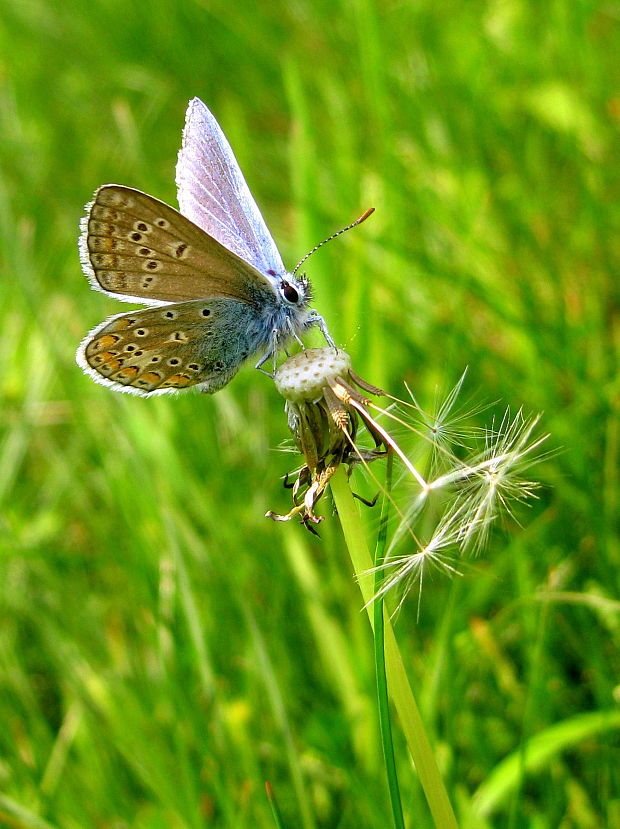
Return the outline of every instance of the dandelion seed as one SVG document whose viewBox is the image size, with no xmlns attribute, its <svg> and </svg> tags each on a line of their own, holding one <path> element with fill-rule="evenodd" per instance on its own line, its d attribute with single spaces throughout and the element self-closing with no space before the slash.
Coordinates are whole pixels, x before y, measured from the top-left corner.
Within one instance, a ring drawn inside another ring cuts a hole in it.
<svg viewBox="0 0 620 829">
<path fill-rule="evenodd" d="M 477 415 L 485 409 L 485 405 L 473 405 L 458 402 L 466 376 L 466 369 L 457 382 L 444 398 L 436 397 L 432 412 L 426 412 L 407 385 L 406 389 L 411 399 L 411 404 L 400 403 L 401 407 L 410 405 L 416 415 L 412 425 L 431 448 L 429 477 L 434 477 L 442 467 L 455 461 L 455 450 L 459 449 L 469 451 L 480 433 L 480 429 L 471 423 L 473 417 Z"/>
<path fill-rule="evenodd" d="M 521 409 L 512 419 L 508 409 L 497 428 L 493 427 L 485 433 L 485 447 L 468 462 L 458 461 L 449 472 L 431 482 L 413 498 L 391 540 L 385 562 L 381 566 L 387 575 L 378 596 L 385 595 L 396 587 L 402 592 L 397 611 L 413 586 L 418 585 L 418 613 L 424 574 L 431 567 L 451 575 L 460 574 L 454 563 L 458 555 L 467 549 L 479 553 L 488 541 L 491 526 L 501 514 L 514 515 L 514 504 L 536 497 L 537 482 L 522 477 L 525 470 L 543 457 L 538 451 L 548 435 L 535 438 L 533 432 L 540 418 L 525 418 Z M 411 524 L 420 517 L 424 508 L 438 499 L 443 499 L 443 513 L 427 544 L 416 544 L 412 553 L 396 556 L 395 551 L 404 537 L 412 538 Z"/>
<path fill-rule="evenodd" d="M 462 526 L 461 545 L 463 549 L 470 547 L 479 552 L 487 541 L 491 525 L 502 512 L 514 517 L 513 504 L 535 497 L 538 484 L 522 477 L 524 470 L 537 460 L 535 454 L 547 436 L 532 439 L 532 433 L 539 420 L 539 416 L 527 420 L 520 409 L 512 420 L 507 409 L 497 430 L 489 429 L 485 437 L 485 448 L 473 459 L 434 482 L 431 486 L 435 489 L 447 486 L 453 487 L 458 495 L 457 506 Z"/>
<path fill-rule="evenodd" d="M 450 555 L 447 551 L 457 549 L 460 536 L 460 528 L 452 516 L 446 515 L 427 543 L 419 546 L 414 553 L 389 558 L 375 570 L 382 570 L 386 575 L 381 588 L 373 598 L 372 602 L 397 588 L 401 591 L 401 597 L 394 612 L 398 612 L 413 587 L 418 583 L 418 614 L 419 614 L 424 577 L 427 570 L 432 569 L 451 576 L 462 575 L 455 565 L 455 554 Z"/>
</svg>

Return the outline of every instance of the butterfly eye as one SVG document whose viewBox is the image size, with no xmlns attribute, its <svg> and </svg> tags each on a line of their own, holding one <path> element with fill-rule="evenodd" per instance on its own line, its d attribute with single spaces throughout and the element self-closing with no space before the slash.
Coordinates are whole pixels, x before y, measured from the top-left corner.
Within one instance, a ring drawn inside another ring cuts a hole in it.
<svg viewBox="0 0 620 829">
<path fill-rule="evenodd" d="M 297 290 L 288 282 L 283 280 L 281 283 L 281 291 L 283 296 L 288 302 L 292 304 L 296 304 L 299 300 L 299 294 Z"/>
</svg>

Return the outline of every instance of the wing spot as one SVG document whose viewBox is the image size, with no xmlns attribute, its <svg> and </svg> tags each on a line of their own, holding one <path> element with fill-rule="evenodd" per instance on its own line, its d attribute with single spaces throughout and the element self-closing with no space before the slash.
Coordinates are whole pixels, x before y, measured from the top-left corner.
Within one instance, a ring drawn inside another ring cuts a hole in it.
<svg viewBox="0 0 620 829">
<path fill-rule="evenodd" d="M 139 368 L 136 366 L 128 366 L 121 369 L 118 373 L 115 379 L 119 382 L 129 384 L 136 377 L 139 372 Z"/>
<path fill-rule="evenodd" d="M 106 363 L 100 366 L 99 371 L 102 374 L 107 376 L 116 372 L 121 368 L 122 362 L 121 358 L 117 358 Z"/>
<path fill-rule="evenodd" d="M 116 257 L 112 254 L 100 253 L 92 255 L 93 264 L 103 267 L 114 267 L 117 261 Z"/>
<path fill-rule="evenodd" d="M 200 368 L 199 364 L 195 363 L 192 363 L 188 364 L 187 368 L 193 371 L 198 371 Z"/>
<path fill-rule="evenodd" d="M 162 377 L 158 372 L 154 371 L 150 371 L 142 376 L 141 381 L 150 385 L 152 384 L 156 384 L 161 381 Z"/>
<path fill-rule="evenodd" d="M 172 338 L 168 341 L 185 342 L 189 339 L 187 333 L 182 331 L 175 331 L 172 336 Z"/>
<path fill-rule="evenodd" d="M 108 349 L 110 346 L 115 344 L 120 339 L 117 335 L 111 334 L 104 334 L 91 344 L 98 349 Z"/>
<path fill-rule="evenodd" d="M 161 359 L 162 358 L 158 355 L 154 355 L 151 359 L 150 362 L 153 363 L 158 363 Z"/>
<path fill-rule="evenodd" d="M 105 351 L 93 357 L 93 362 L 97 361 L 98 362 L 107 362 L 114 358 L 118 357 L 118 351 Z"/>
<path fill-rule="evenodd" d="M 191 383 L 191 379 L 188 375 L 182 374 L 175 374 L 163 383 L 162 382 L 162 387 L 168 387 L 168 386 L 180 388 L 188 385 Z"/>
<path fill-rule="evenodd" d="M 147 256 L 151 254 L 151 250 L 150 249 L 145 247 L 141 247 L 138 251 L 139 255 L 143 256 Z"/>
<path fill-rule="evenodd" d="M 142 328 L 140 328 L 135 331 L 136 335 L 142 337 L 147 336 L 149 332 L 148 329 Z"/>
<path fill-rule="evenodd" d="M 181 258 L 183 256 L 187 249 L 188 245 L 184 243 L 180 243 L 176 248 L 175 251 L 175 255 L 177 258 Z"/>
<path fill-rule="evenodd" d="M 116 235 L 117 229 L 114 225 L 104 221 L 90 219 L 88 229 L 91 236 L 100 236 L 107 237 Z"/>
<path fill-rule="evenodd" d="M 89 236 L 88 242 L 89 250 L 94 251 L 104 251 L 115 250 L 117 247 L 117 240 L 112 238 L 93 236 Z"/>
<path fill-rule="evenodd" d="M 130 206 L 133 204 L 133 200 L 128 196 L 116 191 L 107 189 L 102 189 L 98 195 L 98 201 L 105 205 L 121 205 Z"/>
<path fill-rule="evenodd" d="M 168 360 L 168 365 L 172 366 L 176 366 L 180 364 L 180 360 L 177 358 L 173 357 Z"/>
<path fill-rule="evenodd" d="M 149 227 L 145 222 L 141 221 L 134 223 L 134 228 L 139 231 L 143 233 L 145 233 L 149 231 Z"/>
<path fill-rule="evenodd" d="M 163 314 L 162 316 L 167 319 L 175 319 L 177 316 L 177 312 L 172 310 L 166 310 Z"/>
<path fill-rule="evenodd" d="M 170 225 L 169 224 L 166 219 L 161 218 L 156 219 L 156 224 L 161 228 L 166 228 Z"/>
<path fill-rule="evenodd" d="M 110 329 L 115 331 L 122 330 L 126 329 L 134 325 L 138 321 L 134 318 L 126 317 L 122 317 L 110 323 Z"/>
<path fill-rule="evenodd" d="M 149 260 L 146 264 L 146 268 L 152 271 L 157 270 L 161 267 L 161 263 L 158 262 L 154 260 Z"/>
<path fill-rule="evenodd" d="M 225 366 L 224 362 L 220 360 L 221 361 L 216 361 L 213 366 L 214 371 L 219 372 L 223 371 L 225 367 Z"/>
<path fill-rule="evenodd" d="M 136 350 L 137 346 L 133 343 L 128 343 L 125 347 L 124 351 L 128 352 L 132 352 Z"/>
<path fill-rule="evenodd" d="M 203 317 L 207 317 L 210 316 L 211 312 L 212 311 L 208 308 L 203 308 L 201 312 L 201 313 Z"/>
<path fill-rule="evenodd" d="M 131 240 L 137 242 L 141 241 L 142 237 L 142 234 L 137 232 L 133 232 L 130 236 Z"/>
</svg>

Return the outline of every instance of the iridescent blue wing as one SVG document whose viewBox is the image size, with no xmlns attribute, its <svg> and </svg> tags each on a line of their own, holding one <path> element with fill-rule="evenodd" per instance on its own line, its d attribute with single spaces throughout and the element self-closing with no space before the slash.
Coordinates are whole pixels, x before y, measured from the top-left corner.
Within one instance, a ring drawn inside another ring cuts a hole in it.
<svg viewBox="0 0 620 829">
<path fill-rule="evenodd" d="M 176 174 L 180 212 L 216 240 L 264 274 L 269 276 L 286 274 L 281 257 L 247 185 L 231 147 L 214 117 L 200 99 L 194 98 L 188 105 L 181 149 L 178 158 Z"/>
</svg>

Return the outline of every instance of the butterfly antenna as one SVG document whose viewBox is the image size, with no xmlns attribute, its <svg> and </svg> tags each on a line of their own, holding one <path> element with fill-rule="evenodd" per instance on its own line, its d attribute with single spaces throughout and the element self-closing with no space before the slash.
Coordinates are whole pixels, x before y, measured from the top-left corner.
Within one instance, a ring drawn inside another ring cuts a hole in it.
<svg viewBox="0 0 620 829">
<path fill-rule="evenodd" d="M 351 229 L 359 225 L 363 222 L 375 211 L 374 207 L 367 209 L 360 217 L 350 224 L 334 233 L 318 244 L 311 250 L 300 260 L 292 271 L 292 275 L 295 275 L 302 264 L 314 253 L 322 246 Z"/>
</svg>

